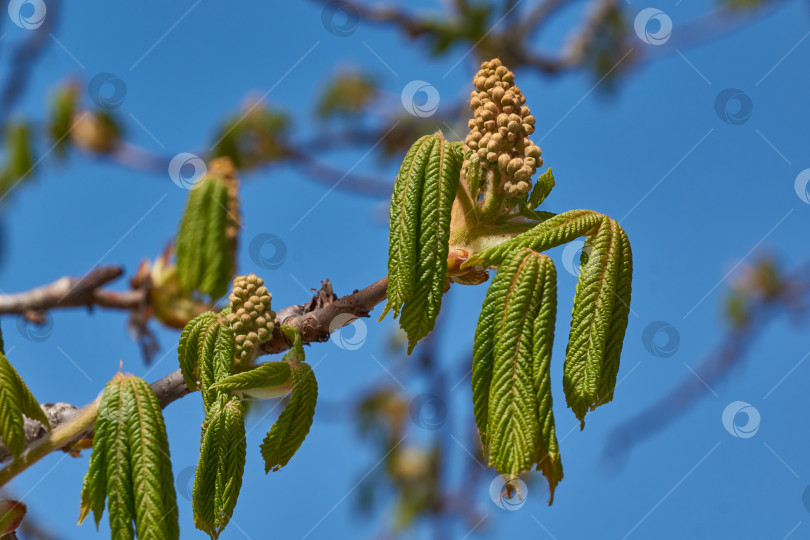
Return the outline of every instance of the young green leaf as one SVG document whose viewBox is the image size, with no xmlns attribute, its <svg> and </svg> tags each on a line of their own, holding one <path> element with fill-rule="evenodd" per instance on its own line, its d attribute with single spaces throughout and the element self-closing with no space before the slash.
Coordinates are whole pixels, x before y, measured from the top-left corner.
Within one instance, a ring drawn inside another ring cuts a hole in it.
<svg viewBox="0 0 810 540">
<path fill-rule="evenodd" d="M 203 249 L 207 227 L 208 209 L 212 200 L 211 195 L 214 183 L 203 180 L 201 185 L 190 191 L 185 211 L 182 218 L 175 243 L 176 251 L 178 279 L 183 289 L 189 291 L 197 289 L 202 280 L 204 269 Z"/>
<path fill-rule="evenodd" d="M 233 331 L 227 323 L 217 322 L 209 326 L 201 337 L 200 373 L 201 387 L 204 405 L 207 411 L 223 392 L 212 387 L 215 383 L 228 377 L 232 373 L 235 349 Z"/>
<path fill-rule="evenodd" d="M 107 385 L 101 399 L 94 427 L 94 441 L 88 472 L 84 480 L 81 497 L 79 524 L 93 510 L 97 527 L 104 509 L 105 496 L 108 503 L 110 529 L 113 538 L 133 539 L 137 533 L 138 538 L 179 539 L 179 526 L 168 443 L 160 405 L 155 394 L 146 382 L 136 377 L 118 374 Z"/>
<path fill-rule="evenodd" d="M 571 241 L 587 234 L 592 230 L 599 226 L 605 216 L 591 210 L 573 210 L 557 215 L 546 220 L 530 230 L 473 256 L 468 259 L 460 268 L 465 268 L 473 266 L 498 266 L 514 250 L 521 248 L 528 248 L 538 252 L 544 251 Z"/>
<path fill-rule="evenodd" d="M 209 534 L 212 539 L 218 538 L 232 516 L 240 492 L 246 457 L 246 443 L 244 421 L 244 407 L 237 396 L 227 400 L 223 395 L 210 407 L 203 426 L 200 453 L 192 493 L 192 498 L 195 527 Z"/>
<path fill-rule="evenodd" d="M 199 290 L 209 295 L 213 298 L 219 298 L 226 294 L 232 278 L 233 265 L 229 251 L 229 239 L 226 231 L 228 224 L 228 209 L 229 199 L 228 190 L 223 181 L 218 179 L 212 183 L 211 200 L 209 204 L 206 225 L 205 243 L 197 248 L 204 251 L 205 268 Z"/>
<path fill-rule="evenodd" d="M 538 310 L 533 322 L 533 372 L 532 376 L 537 398 L 540 438 L 537 444 L 537 469 L 541 471 L 549 483 L 550 496 L 549 505 L 553 504 L 555 487 L 563 479 L 563 472 L 553 413 L 550 368 L 555 328 L 557 303 L 556 292 L 556 270 L 550 258 L 544 258 L 540 267 L 541 273 L 538 277 L 538 285 L 541 290 Z"/>
<path fill-rule="evenodd" d="M 612 399 L 615 377 L 618 370 L 618 361 L 629 309 L 629 282 L 632 277 L 632 262 L 626 236 L 620 226 L 612 219 L 603 217 L 600 227 L 588 237 L 584 251 L 587 259 L 580 267 L 572 314 L 571 330 L 564 368 L 564 389 L 568 405 L 579 419 L 583 429 L 585 414 Z"/>
<path fill-rule="evenodd" d="M 179 228 L 176 241 L 178 278 L 183 289 L 190 292 L 195 290 L 207 294 L 214 299 L 223 296 L 227 291 L 234 267 L 227 228 L 229 224 L 229 191 L 223 179 L 215 176 L 209 176 L 201 181 L 203 184 L 190 192 L 185 212 Z"/>
<path fill-rule="evenodd" d="M 303 361 L 290 364 L 292 372 L 292 394 L 287 405 L 274 424 L 261 445 L 261 453 L 265 461 L 265 468 L 266 472 L 279 469 L 288 463 L 303 442 L 311 427 L 314 415 L 318 392 L 317 381 L 311 367 Z"/>
<path fill-rule="evenodd" d="M 519 249 L 512 253 L 500 267 L 487 293 L 476 333 L 473 356 L 473 396 L 475 416 L 489 464 L 496 467 L 499 473 L 514 476 L 531 469 L 534 463 L 545 474 L 549 482 L 552 502 L 555 487 L 563 476 L 553 418 L 550 379 L 550 364 L 556 314 L 556 271 L 550 258 L 527 249 Z"/>
<path fill-rule="evenodd" d="M 489 401 L 495 346 L 495 322 L 502 309 L 502 300 L 505 296 L 510 286 L 511 278 L 507 271 L 499 271 L 494 277 L 486 295 L 479 318 L 474 339 L 471 379 L 475 421 L 478 428 L 485 456 L 489 448 L 488 431 Z"/>
<path fill-rule="evenodd" d="M 528 207 L 533 210 L 540 206 L 544 200 L 548 197 L 555 184 L 555 181 L 550 167 L 546 172 L 539 176 L 528 200 Z"/>
<path fill-rule="evenodd" d="M 537 457 L 536 443 L 539 437 L 537 394 L 533 382 L 533 325 L 543 290 L 538 281 L 542 259 L 549 259 L 528 250 L 518 250 L 498 272 L 503 273 L 508 281 L 508 287 L 498 302 L 494 324 L 495 340 L 494 344 L 492 378 L 489 400 L 488 436 L 490 441 L 489 464 L 503 474 L 517 475 L 530 469 Z"/>
<path fill-rule="evenodd" d="M 24 415 L 40 422 L 49 430 L 50 426 L 46 416 L 36 400 L 18 373 L 3 353 L 0 353 L 0 436 L 3 442 L 14 456 L 19 456 L 25 447 Z"/>
<path fill-rule="evenodd" d="M 633 264 L 631 247 L 625 231 L 619 226 L 617 240 L 619 246 L 617 250 L 618 261 L 616 266 L 618 274 L 615 293 L 614 307 L 608 329 L 603 368 L 599 385 L 600 405 L 612 401 L 616 384 L 621 352 L 629 317 L 631 296 Z"/>
<path fill-rule="evenodd" d="M 215 323 L 217 318 L 216 313 L 209 311 L 198 316 L 189 322 L 182 331 L 178 346 L 178 357 L 180 368 L 187 386 L 192 392 L 199 388 L 198 383 L 200 375 L 199 370 L 199 350 L 200 336 L 210 325 Z"/>
<path fill-rule="evenodd" d="M 408 336 L 408 353 L 410 354 L 418 341 L 427 335 L 433 328 L 441 306 L 442 297 L 445 291 L 452 205 L 458 188 L 462 156 L 460 151 L 442 137 L 440 132 L 434 135 L 436 141 L 431 150 L 425 172 L 421 203 L 419 213 L 419 231 L 417 265 L 417 283 L 413 295 L 405 300 L 400 323 Z"/>
<path fill-rule="evenodd" d="M 251 370 L 229 376 L 214 384 L 211 388 L 215 390 L 232 391 L 237 391 L 243 394 L 262 399 L 266 399 L 284 396 L 292 389 L 290 363 L 282 361 L 283 362 L 270 362 L 262 364 Z"/>
<path fill-rule="evenodd" d="M 141 539 L 152 538 L 179 538 L 178 514 L 168 442 L 161 408 L 156 395 L 149 385 L 142 379 L 135 377 L 127 377 L 124 383 L 133 403 L 133 410 L 126 423 L 127 441 L 130 451 L 135 514 L 135 525 L 137 537 Z"/>
<path fill-rule="evenodd" d="M 433 146 L 436 142 L 434 135 L 426 135 L 417 140 L 408 151 L 399 170 L 395 184 L 390 208 L 389 237 L 388 286 L 386 307 L 380 316 L 381 321 L 391 308 L 396 318 L 404 302 L 413 292 L 416 286 L 417 277 L 419 226 L 419 214 L 426 166 Z"/>
</svg>

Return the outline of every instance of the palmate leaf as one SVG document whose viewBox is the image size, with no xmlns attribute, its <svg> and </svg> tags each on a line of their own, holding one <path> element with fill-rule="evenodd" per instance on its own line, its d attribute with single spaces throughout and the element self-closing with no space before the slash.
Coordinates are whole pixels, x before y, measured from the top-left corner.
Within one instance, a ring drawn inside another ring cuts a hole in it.
<svg viewBox="0 0 810 540">
<path fill-rule="evenodd" d="M 550 258 L 527 249 L 520 249 L 511 254 L 499 269 L 487 293 L 476 333 L 473 357 L 473 397 L 476 421 L 490 466 L 494 466 L 500 474 L 517 475 L 531 469 L 534 464 L 547 476 L 553 501 L 554 488 L 563 476 L 554 424 L 549 371 L 556 313 L 556 271 Z"/>
<path fill-rule="evenodd" d="M 202 430 L 200 456 L 195 475 L 192 496 L 195 527 L 207 533 L 214 539 L 218 538 L 232 516 L 241 487 L 246 457 L 246 444 L 244 420 L 244 406 L 237 397 L 227 398 L 221 395 L 208 411 Z"/>
<path fill-rule="evenodd" d="M 613 396 L 621 349 L 628 318 L 632 272 L 632 256 L 627 236 L 617 222 L 604 216 L 598 229 L 589 236 L 586 245 L 587 260 L 580 267 L 572 314 L 571 330 L 564 368 L 563 384 L 568 405 L 579 419 L 583 428 L 586 413 L 611 400 Z"/>
<path fill-rule="evenodd" d="M 132 539 L 137 532 L 138 538 L 173 539 L 179 538 L 179 526 L 168 443 L 160 405 L 150 386 L 140 378 L 118 374 L 107 385 L 101 399 L 94 427 L 94 439 L 89 468 L 84 480 L 81 497 L 79 524 L 92 510 L 97 527 L 104 509 L 105 496 L 108 504 L 110 529 L 113 538 Z"/>
<path fill-rule="evenodd" d="M 599 226 L 605 216 L 591 210 L 572 210 L 567 212 L 551 217 L 530 230 L 484 251 L 470 257 L 460 268 L 465 268 L 473 266 L 498 266 L 514 250 L 521 248 L 528 248 L 538 252 L 544 251 L 569 242 L 589 232 Z"/>
<path fill-rule="evenodd" d="M 278 470 L 289 462 L 303 442 L 312 425 L 318 392 L 317 381 L 311 367 L 304 362 L 289 363 L 292 371 L 292 394 L 287 405 L 274 424 L 261 445 L 261 453 L 264 459 L 266 472 Z"/>
<path fill-rule="evenodd" d="M 445 286 L 451 211 L 458 187 L 462 153 L 459 144 L 447 142 L 440 132 L 420 139 L 412 146 L 405 158 L 397 178 L 392 198 L 389 243 L 389 271 L 388 302 L 381 318 L 392 308 L 396 318 L 402 308 L 400 324 L 408 336 L 410 353 L 418 341 L 432 330 L 440 308 Z"/>
<path fill-rule="evenodd" d="M 25 446 L 24 415 L 40 422 L 48 429 L 50 429 L 47 417 L 18 373 L 3 353 L 0 353 L 0 435 L 2 441 L 15 457 L 20 455 Z"/>
</svg>

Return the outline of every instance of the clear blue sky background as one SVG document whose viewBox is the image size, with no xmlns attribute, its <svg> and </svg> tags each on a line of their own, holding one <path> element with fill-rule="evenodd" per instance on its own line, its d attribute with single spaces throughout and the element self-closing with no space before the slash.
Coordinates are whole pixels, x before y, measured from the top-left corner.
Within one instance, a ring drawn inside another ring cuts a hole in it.
<svg viewBox="0 0 810 540">
<path fill-rule="evenodd" d="M 560 303 L 553 375 L 556 418 L 565 473 L 552 508 L 537 482 L 523 509 L 510 513 L 495 507 L 488 494 L 490 471 L 473 496 L 486 520 L 470 537 L 588 538 L 810 538 L 810 515 L 801 498 L 810 481 L 810 412 L 806 396 L 810 361 L 795 367 L 810 350 L 806 332 L 780 324 L 765 332 L 740 370 L 670 428 L 633 451 L 621 470 L 607 469 L 601 455 L 608 431 L 682 380 L 724 334 L 720 308 L 727 285 L 755 256 L 774 251 L 788 268 L 807 260 L 810 208 L 793 191 L 796 174 L 810 166 L 810 42 L 807 5 L 796 0 L 733 35 L 666 55 L 625 78 L 613 97 L 590 91 L 594 81 L 584 73 L 549 79 L 523 70 L 516 74 L 534 114 L 546 164 L 553 166 L 558 185 L 546 204 L 551 211 L 588 207 L 621 219 L 631 239 L 635 256 L 633 306 L 615 401 L 590 415 L 582 433 L 562 396 L 562 366 L 575 278 L 565 271 L 557 250 Z M 97 1 L 64 3 L 56 38 L 36 68 L 18 114 L 38 119 L 56 82 L 72 75 L 88 80 L 101 71 L 123 78 L 128 91 L 121 112 L 134 143 L 168 154 L 206 149 L 217 121 L 237 108 L 249 91 L 261 95 L 299 116 L 299 133 L 313 133 L 313 102 L 325 80 L 339 68 L 358 67 L 378 72 L 389 103 L 396 106 L 402 88 L 415 78 L 433 83 L 445 104 L 468 94 L 474 67 L 469 56 L 445 75 L 466 53 L 462 47 L 437 60 L 424 61 L 422 49 L 390 30 L 362 26 L 343 39 L 324 30 L 320 6 L 307 2 L 252 2 L 240 4 L 203 0 L 115 4 Z M 27 289 L 66 274 L 81 275 L 98 262 L 123 264 L 132 273 L 143 258 L 156 256 L 173 236 L 187 195 L 169 180 L 74 156 L 63 166 L 48 159 L 36 168 L 36 180 L 16 189 L 5 206 L 6 247 L 0 271 L 0 288 L 9 292 Z M 359 440 L 351 421 L 325 414 L 323 404 L 349 401 L 358 391 L 389 376 L 371 355 L 386 363 L 385 342 L 395 323 L 370 320 L 365 345 L 349 352 L 327 342 L 307 350 L 319 380 L 322 405 L 306 443 L 285 470 L 265 476 L 258 447 L 272 420 L 250 417 L 246 474 L 239 503 L 225 538 L 301 538 L 317 524 L 308 538 L 365 537 L 383 527 L 387 500 L 381 498 L 378 518 L 359 518 L 353 486 L 378 459 L 372 446 Z M 378 218 L 385 202 L 328 190 L 288 169 L 245 176 L 240 271 L 257 273 L 267 281 L 276 307 L 302 302 L 328 276 L 342 294 L 378 279 L 386 268 L 387 228 Z M 126 370 L 152 381 L 176 369 L 176 332 L 160 330 L 159 362 L 147 368 L 125 330 L 126 315 L 106 312 L 55 312 L 52 336 L 41 342 L 24 340 L 13 318 L 3 320 L 4 336 L 13 361 L 40 401 L 90 402 L 123 363 Z M 14 492 L 65 539 L 97 537 L 90 521 L 76 529 L 80 486 L 88 461 L 56 454 L 13 481 Z M 165 412 L 178 489 L 186 493 L 198 450 L 201 403 L 197 394 L 171 405 Z M 442 359 L 454 363 L 468 349 L 485 288 L 454 288 L 448 297 Z M 737 399 L 752 404 L 761 414 L 760 430 L 751 438 L 733 438 L 720 423 L 724 407 Z M 258 267 L 243 248 L 258 233 L 278 234 L 289 249 L 285 263 L 273 272 Z M 753 114 L 743 125 L 727 125 L 714 111 L 715 96 L 728 87 L 739 88 L 753 100 Z M 668 321 L 681 336 L 677 353 L 668 359 L 652 356 L 642 344 L 642 331 L 653 321 Z M 469 384 L 452 391 L 447 426 L 460 441 L 467 441 L 471 420 Z M 672 44 L 677 42 L 680 24 L 710 8 L 710 1 L 647 3 L 632 0 L 631 13 L 652 5 L 666 11 L 674 22 Z M 561 16 L 543 44 L 557 46 L 578 14 L 572 9 Z M 189 501 L 179 494 L 183 538 L 203 538 L 193 527 Z M 355 170 L 393 177 L 397 167 L 368 158 Z M 3 57 L 26 33 L 6 20 Z M 352 154 L 323 156 L 337 167 L 351 168 L 367 149 Z M 449 458 L 458 471 L 469 455 L 457 445 Z M 797 367 L 766 400 L 765 395 L 793 368 Z M 462 538 L 470 528 L 459 525 L 453 535 Z M 98 536 L 107 536 L 106 514 Z M 638 41 L 640 52 L 655 48 Z M 463 377 L 466 365 L 451 371 Z"/>
</svg>

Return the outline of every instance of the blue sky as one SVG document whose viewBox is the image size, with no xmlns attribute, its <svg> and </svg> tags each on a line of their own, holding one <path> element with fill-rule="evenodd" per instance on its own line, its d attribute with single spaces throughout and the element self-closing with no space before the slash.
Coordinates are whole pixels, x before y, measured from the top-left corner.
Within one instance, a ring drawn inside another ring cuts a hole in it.
<svg viewBox="0 0 810 540">
<path fill-rule="evenodd" d="M 545 163 L 553 167 L 557 186 L 543 207 L 555 212 L 588 207 L 620 219 L 633 244 L 635 265 L 632 311 L 614 402 L 591 414 L 582 433 L 562 396 L 562 369 L 575 277 L 563 269 L 562 250 L 554 250 L 560 278 L 558 325 L 552 370 L 555 412 L 565 474 L 551 508 L 539 482 L 533 483 L 525 505 L 513 513 L 496 508 L 483 481 L 474 497 L 485 520 L 468 538 L 503 538 L 503 531 L 535 538 L 809 538 L 810 518 L 802 496 L 810 484 L 808 409 L 804 381 L 810 374 L 806 329 L 778 321 L 750 350 L 743 368 L 705 394 L 699 405 L 653 439 L 634 449 L 620 469 L 607 467 L 601 456 L 608 432 L 681 381 L 724 336 L 721 307 L 727 285 L 757 256 L 773 252 L 788 269 L 807 261 L 810 208 L 793 189 L 797 174 L 810 167 L 809 18 L 806 3 L 795 1 L 730 35 L 700 46 L 678 46 L 679 26 L 711 7 L 707 1 L 642 3 L 632 0 L 631 15 L 647 7 L 661 8 L 673 22 L 672 44 L 657 47 L 638 40 L 638 51 L 670 53 L 632 72 L 612 95 L 599 92 L 588 73 L 549 78 L 521 69 L 516 77 L 535 115 Z M 313 103 L 323 83 L 338 69 L 361 68 L 378 73 L 387 101 L 396 106 L 401 90 L 412 80 L 429 81 L 447 104 L 469 93 L 474 65 L 462 46 L 437 59 L 426 60 L 420 48 L 393 31 L 362 25 L 348 37 L 337 37 L 323 28 L 320 4 L 277 2 L 239 4 L 205 0 L 174 3 L 63 2 L 56 37 L 35 69 L 17 115 L 38 119 L 56 82 L 72 76 L 88 81 L 99 72 L 116 73 L 126 84 L 126 100 L 120 109 L 130 141 L 165 155 L 204 151 L 219 120 L 239 107 L 248 93 L 256 94 L 296 115 L 298 134 L 315 133 Z M 5 250 L 0 272 L 0 288 L 8 292 L 28 289 L 67 274 L 80 275 L 97 263 L 121 264 L 132 273 L 142 259 L 156 256 L 174 234 L 187 195 L 165 176 L 147 175 L 74 155 L 65 165 L 48 158 L 37 167 L 35 180 L 17 188 L 4 208 Z M 379 221 L 386 202 L 332 190 L 286 168 L 245 175 L 242 193 L 244 224 L 239 270 L 263 276 L 278 307 L 306 301 L 309 289 L 328 276 L 340 295 L 380 278 L 386 269 L 387 227 Z M 389 500 L 382 499 L 378 517 L 358 517 L 354 485 L 379 459 L 372 446 L 358 439 L 353 423 L 326 416 L 321 405 L 306 443 L 285 470 L 265 476 L 258 447 L 273 418 L 250 417 L 246 474 L 239 503 L 224 538 L 300 538 L 365 537 L 381 528 Z M 146 367 L 125 329 L 126 314 L 79 310 L 54 313 L 52 334 L 44 341 L 27 341 L 13 318 L 2 321 L 8 355 L 40 401 L 91 402 L 124 361 L 124 369 L 152 381 L 176 369 L 176 332 L 160 330 L 159 362 Z M 366 342 L 352 352 L 326 342 L 306 351 L 319 379 L 321 404 L 347 402 L 374 381 L 387 381 L 385 346 L 394 322 L 376 323 L 379 308 L 366 323 Z M 91 522 L 74 528 L 86 460 L 53 455 L 14 481 L 12 489 L 63 538 L 95 538 Z M 202 408 L 196 394 L 171 405 L 165 412 L 178 488 L 183 538 L 205 537 L 193 528 L 185 482 L 196 461 Z M 447 297 L 441 357 L 460 379 L 467 368 L 458 361 L 469 348 L 485 288 L 455 287 Z M 288 247 L 285 263 L 273 271 L 261 268 L 247 255 L 248 240 L 263 232 L 278 235 Z M 752 438 L 733 437 L 722 425 L 723 410 L 734 401 L 750 403 L 761 415 L 760 427 Z M 666 359 L 650 354 L 641 340 L 645 328 L 657 320 L 671 324 L 680 338 L 676 353 Z M 727 88 L 738 88 L 753 103 L 750 117 L 740 125 L 725 123 L 715 111 L 715 98 Z M 334 166 L 393 178 L 397 165 L 361 158 L 368 148 L 322 156 Z M 472 422 L 468 383 L 450 392 L 448 430 L 465 442 Z M 578 11 L 565 11 L 542 44 L 558 46 Z M 5 21 L 4 56 L 26 32 Z M 455 471 L 471 457 L 457 444 L 448 458 Z M 463 538 L 471 527 L 458 524 L 453 536 Z M 109 535 L 104 517 L 99 537 Z M 406 388 L 414 397 L 424 389 Z"/>
</svg>

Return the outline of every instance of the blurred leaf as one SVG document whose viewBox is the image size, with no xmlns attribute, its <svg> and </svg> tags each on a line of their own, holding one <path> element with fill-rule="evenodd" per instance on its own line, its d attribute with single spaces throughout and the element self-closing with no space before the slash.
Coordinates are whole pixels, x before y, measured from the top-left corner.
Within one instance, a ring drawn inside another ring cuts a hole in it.
<svg viewBox="0 0 810 540">
<path fill-rule="evenodd" d="M 453 18 L 439 19 L 425 23 L 429 37 L 429 49 L 434 56 L 447 52 L 449 48 L 458 42 L 469 44 L 480 44 L 493 28 L 490 18 L 495 5 L 483 3 L 469 4 L 465 2 L 457 14 Z"/>
<path fill-rule="evenodd" d="M 248 105 L 246 111 L 238 113 L 226 120 L 215 136 L 216 143 L 211 157 L 229 156 L 236 168 L 242 170 L 247 170 L 262 166 L 285 157 L 285 145 L 288 128 L 290 123 L 287 115 L 280 111 L 272 109 L 260 103 L 253 102 Z"/>
<path fill-rule="evenodd" d="M 78 146 L 89 152 L 96 154 L 106 154 L 115 150 L 121 138 L 122 132 L 119 121 L 111 114 L 105 111 L 86 111 L 79 113 L 79 117 L 72 125 L 71 138 Z"/>
<path fill-rule="evenodd" d="M 3 195 L 20 181 L 24 179 L 30 178 L 34 163 L 31 141 L 30 128 L 26 123 L 15 123 L 7 126 L 5 132 L 5 146 L 6 150 L 5 161 L 0 172 L 0 195 Z"/>
<path fill-rule="evenodd" d="M 362 73 L 343 73 L 336 76 L 328 82 L 319 99 L 317 109 L 318 116 L 324 120 L 334 116 L 352 116 L 363 112 L 368 105 L 378 94 L 377 84 L 372 76 Z"/>
<path fill-rule="evenodd" d="M 67 83 L 58 88 L 52 99 L 50 117 L 48 127 L 50 137 L 53 142 L 56 155 L 62 159 L 65 155 L 70 142 L 69 134 L 71 129 L 77 109 L 79 100 L 79 89 L 77 85 L 73 83 Z"/>
</svg>

